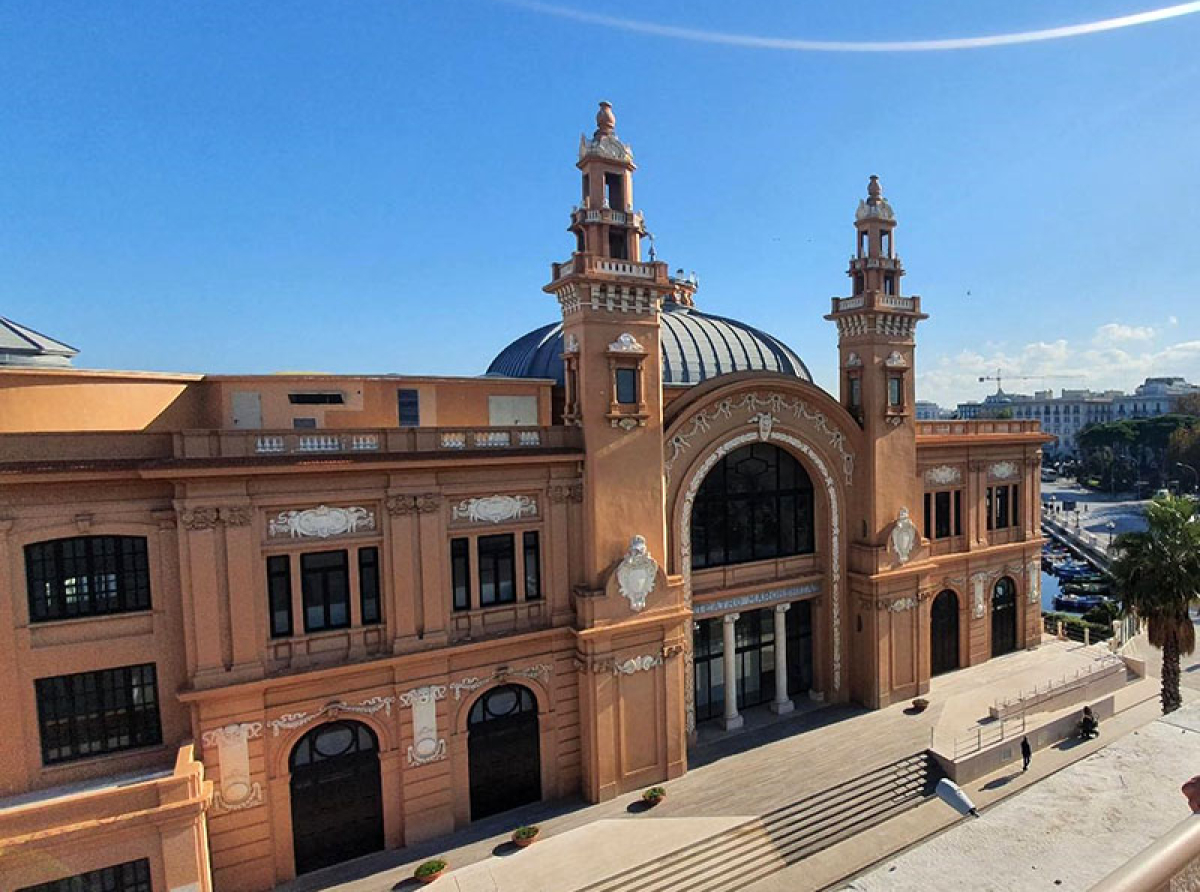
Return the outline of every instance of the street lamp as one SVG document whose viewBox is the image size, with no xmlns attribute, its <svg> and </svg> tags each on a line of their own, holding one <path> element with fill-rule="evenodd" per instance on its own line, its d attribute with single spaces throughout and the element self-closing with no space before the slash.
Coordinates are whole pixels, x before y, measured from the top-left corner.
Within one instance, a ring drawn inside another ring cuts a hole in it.
<svg viewBox="0 0 1200 892">
<path fill-rule="evenodd" d="M 1109 535 L 1109 540 L 1108 547 L 1111 552 L 1112 547 L 1115 528 L 1115 521 L 1109 520 L 1106 525 Z"/>
</svg>

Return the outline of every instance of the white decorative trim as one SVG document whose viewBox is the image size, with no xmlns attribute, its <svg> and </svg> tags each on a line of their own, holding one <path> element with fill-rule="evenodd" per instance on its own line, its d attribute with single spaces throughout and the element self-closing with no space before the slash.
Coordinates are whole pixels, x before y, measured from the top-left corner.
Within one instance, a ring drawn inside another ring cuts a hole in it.
<svg viewBox="0 0 1200 892">
<path fill-rule="evenodd" d="M 226 800 L 221 788 L 214 789 L 213 806 L 215 813 L 238 811 L 248 809 L 263 804 L 265 799 L 260 782 L 255 781 L 250 785 L 247 795 L 240 799 L 232 802 Z"/>
<path fill-rule="evenodd" d="M 460 700 L 463 692 L 472 692 L 493 681 L 500 681 L 517 677 L 532 678 L 549 677 L 553 670 L 552 666 L 548 664 L 535 664 L 529 667 L 518 669 L 509 669 L 505 667 L 496 670 L 487 678 L 481 678 L 477 676 L 464 677 L 459 681 L 450 683 L 448 687 L 453 691 L 455 700 Z"/>
<path fill-rule="evenodd" d="M 941 465 L 929 469 L 925 471 L 924 477 L 927 484 L 939 486 L 944 486 L 962 482 L 962 471 L 957 467 L 949 465 Z"/>
<path fill-rule="evenodd" d="M 918 606 L 918 599 L 913 597 L 905 597 L 893 601 L 888 604 L 887 609 L 891 612 L 896 613 L 903 612 L 914 609 Z"/>
<path fill-rule="evenodd" d="M 908 364 L 904 357 L 898 352 L 900 351 L 893 350 L 885 360 L 884 365 L 889 368 L 898 368 L 907 367 Z"/>
<path fill-rule="evenodd" d="M 406 756 L 409 767 L 415 767 L 443 760 L 446 758 L 446 742 L 444 738 L 435 738 L 423 737 L 414 744 L 407 747 Z"/>
<path fill-rule="evenodd" d="M 615 341 L 609 344 L 607 348 L 609 352 L 632 353 L 646 353 L 645 348 L 630 333 L 626 332 L 620 335 Z"/>
<path fill-rule="evenodd" d="M 268 536 L 275 537 L 303 538 L 307 537 L 326 538 L 377 529 L 374 511 L 358 506 L 343 508 L 321 504 L 314 508 L 282 511 L 268 523 Z"/>
<path fill-rule="evenodd" d="M 907 563 L 919 540 L 919 535 L 906 507 L 901 507 L 890 536 L 890 545 L 900 564 Z"/>
<path fill-rule="evenodd" d="M 789 412 L 797 420 L 806 421 L 816 428 L 840 454 L 844 476 L 848 485 L 853 485 L 854 454 L 846 448 L 846 436 L 830 423 L 822 412 L 810 409 L 801 399 L 789 399 L 779 393 L 769 393 L 764 396 L 757 393 L 747 393 L 739 399 L 732 397 L 724 398 L 692 416 L 691 426 L 687 431 L 674 434 L 666 444 L 670 453 L 663 464 L 668 480 L 677 458 L 691 447 L 693 439 L 699 434 L 708 432 L 717 419 L 732 419 L 734 410 L 748 409 L 747 421 L 758 424 L 758 411 L 764 409 L 772 414 L 772 424 L 779 421 L 779 416 Z"/>
<path fill-rule="evenodd" d="M 989 572 L 981 571 L 971 575 L 970 579 L 973 587 L 973 595 L 972 610 L 974 619 L 982 619 L 986 614 L 986 597 L 984 588 L 989 579 Z"/>
<path fill-rule="evenodd" d="M 648 671 L 663 664 L 664 660 L 661 654 L 654 655 L 643 655 L 634 657 L 614 665 L 612 670 L 614 675 L 631 675 L 639 671 Z"/>
<path fill-rule="evenodd" d="M 487 522 L 497 524 L 503 521 L 519 519 L 526 516 L 537 516 L 538 506 L 533 498 L 523 495 L 514 496 L 497 494 L 489 497 L 465 499 L 452 508 L 452 519 L 483 523 Z"/>
<path fill-rule="evenodd" d="M 418 703 L 436 702 L 445 698 L 447 690 L 447 685 L 441 684 L 436 684 L 419 687 L 399 695 L 398 702 L 405 707 L 411 707 Z"/>
<path fill-rule="evenodd" d="M 577 336 L 573 333 L 566 334 L 566 337 L 564 343 L 564 354 L 577 354 L 579 351 L 579 344 Z"/>
<path fill-rule="evenodd" d="M 1036 558 L 1029 561 L 1027 565 L 1027 600 L 1030 605 L 1035 605 L 1039 603 L 1041 598 L 1040 585 L 1040 560 Z"/>
<path fill-rule="evenodd" d="M 647 596 L 653 591 L 657 580 L 658 564 L 649 554 L 644 536 L 636 535 L 632 538 L 628 551 L 616 570 L 616 575 L 620 594 L 628 600 L 631 608 L 635 613 L 645 609 Z"/>
<path fill-rule="evenodd" d="M 392 696 L 373 696 L 357 704 L 348 704 L 342 701 L 332 701 L 313 713 L 304 712 L 286 713 L 266 723 L 271 728 L 274 737 L 278 737 L 281 729 L 293 730 L 304 726 L 327 714 L 336 715 L 341 712 L 361 714 L 373 714 L 385 709 L 387 715 L 391 716 L 391 707 L 397 698 Z"/>
<path fill-rule="evenodd" d="M 863 365 L 863 361 L 857 352 L 852 352 L 847 356 L 846 366 L 850 368 L 861 368 Z"/>
<path fill-rule="evenodd" d="M 1020 468 L 1015 462 L 1009 461 L 1000 461 L 992 464 L 989 469 L 989 475 L 993 478 L 1001 480 L 1005 480 L 1015 478 L 1020 475 Z"/>
<path fill-rule="evenodd" d="M 759 440 L 764 442 L 769 439 L 773 424 L 778 420 L 772 415 L 765 412 L 754 415 L 749 420 L 749 424 L 757 424 Z"/>
<path fill-rule="evenodd" d="M 806 595 L 818 593 L 821 587 L 819 583 L 814 582 L 801 585 L 765 591 L 696 604 L 693 609 L 693 616 L 697 617 L 728 612 L 748 607 L 760 607 L 798 599 Z"/>
<path fill-rule="evenodd" d="M 246 740 L 255 739 L 262 736 L 264 722 L 256 721 L 229 725 L 203 732 L 201 736 L 202 744 L 204 748 L 219 746 L 223 738 L 228 738 L 238 735 L 243 735 Z"/>
</svg>

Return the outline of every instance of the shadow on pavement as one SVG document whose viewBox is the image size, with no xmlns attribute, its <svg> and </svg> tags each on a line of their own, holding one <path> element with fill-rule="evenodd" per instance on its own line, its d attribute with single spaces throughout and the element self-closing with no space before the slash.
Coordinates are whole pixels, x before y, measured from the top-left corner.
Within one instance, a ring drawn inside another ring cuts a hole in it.
<svg viewBox="0 0 1200 892">
<path fill-rule="evenodd" d="M 742 753 L 770 743 L 866 714 L 871 711 L 865 708 L 846 704 L 835 704 L 754 729 L 746 729 L 715 740 L 702 742 L 688 752 L 688 767 L 690 771 L 732 755 Z"/>
<path fill-rule="evenodd" d="M 982 786 L 982 790 L 992 790 L 997 789 L 1006 785 L 1020 776 L 1021 772 L 1016 773 L 992 780 Z"/>
</svg>

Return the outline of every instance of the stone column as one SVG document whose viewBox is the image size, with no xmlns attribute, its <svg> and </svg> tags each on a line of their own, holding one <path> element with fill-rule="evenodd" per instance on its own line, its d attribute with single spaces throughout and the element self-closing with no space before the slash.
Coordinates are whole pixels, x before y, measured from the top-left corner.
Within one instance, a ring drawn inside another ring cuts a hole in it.
<svg viewBox="0 0 1200 892">
<path fill-rule="evenodd" d="M 789 713 L 794 710 L 794 704 L 789 697 L 788 686 L 787 659 L 786 614 L 791 604 L 781 604 L 774 607 L 775 680 L 776 694 L 770 709 L 775 713 L 781 715 Z"/>
<path fill-rule="evenodd" d="M 735 624 L 740 615 L 736 613 L 723 616 L 723 663 L 725 696 L 723 726 L 725 730 L 737 730 L 743 726 L 743 717 L 738 713 L 737 696 L 736 650 Z"/>
</svg>

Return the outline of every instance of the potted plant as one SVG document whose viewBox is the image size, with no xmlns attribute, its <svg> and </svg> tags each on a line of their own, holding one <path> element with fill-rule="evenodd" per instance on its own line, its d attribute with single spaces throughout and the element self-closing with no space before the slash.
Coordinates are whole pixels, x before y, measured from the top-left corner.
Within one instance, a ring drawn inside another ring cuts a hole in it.
<svg viewBox="0 0 1200 892">
<path fill-rule="evenodd" d="M 929 699 L 919 697 L 912 700 L 912 707 L 915 712 L 919 713 L 924 711 L 929 705 Z"/>
<path fill-rule="evenodd" d="M 644 791 L 642 795 L 642 800 L 648 808 L 656 805 L 665 798 L 667 794 L 665 788 L 661 786 L 655 786 Z"/>
<path fill-rule="evenodd" d="M 443 858 L 434 858 L 426 861 L 419 865 L 414 872 L 414 877 L 419 881 L 426 884 L 434 882 L 437 879 L 448 869 L 448 862 Z"/>
<path fill-rule="evenodd" d="M 512 839 L 513 843 L 522 848 L 529 846 L 539 837 L 540 831 L 540 827 L 536 825 L 524 825 L 516 829 L 512 834 Z"/>
</svg>

